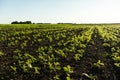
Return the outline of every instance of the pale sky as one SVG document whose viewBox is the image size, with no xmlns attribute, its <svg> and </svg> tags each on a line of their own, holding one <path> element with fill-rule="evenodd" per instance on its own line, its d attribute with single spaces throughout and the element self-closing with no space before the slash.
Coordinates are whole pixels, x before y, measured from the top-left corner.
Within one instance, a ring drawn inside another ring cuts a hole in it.
<svg viewBox="0 0 120 80">
<path fill-rule="evenodd" d="M 25 21 L 29 20 L 36 23 L 38 22 L 52 23 L 57 23 L 61 22 L 68 23 L 120 23 L 120 0 L 0 0 L 0 24 L 10 23 L 13 21 Z"/>
</svg>

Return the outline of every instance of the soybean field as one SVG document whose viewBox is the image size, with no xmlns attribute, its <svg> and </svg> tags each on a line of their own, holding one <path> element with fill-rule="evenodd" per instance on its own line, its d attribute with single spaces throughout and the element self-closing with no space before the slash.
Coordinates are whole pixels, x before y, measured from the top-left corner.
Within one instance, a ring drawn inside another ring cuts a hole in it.
<svg viewBox="0 0 120 80">
<path fill-rule="evenodd" d="M 120 24 L 1 24 L 0 27 L 0 80 L 120 80 Z"/>
</svg>

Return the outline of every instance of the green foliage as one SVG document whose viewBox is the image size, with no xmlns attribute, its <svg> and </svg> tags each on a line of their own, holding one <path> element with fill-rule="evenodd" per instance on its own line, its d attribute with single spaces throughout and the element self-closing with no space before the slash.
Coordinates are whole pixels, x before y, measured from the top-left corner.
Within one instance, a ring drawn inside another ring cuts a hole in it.
<svg viewBox="0 0 120 80">
<path fill-rule="evenodd" d="M 110 44 L 109 43 L 105 43 L 101 46 L 106 47 L 110 47 Z"/>
<path fill-rule="evenodd" d="M 66 80 L 70 80 L 72 79 L 68 76 L 67 75 Z"/>
<path fill-rule="evenodd" d="M 55 75 L 54 78 L 54 80 L 60 80 L 59 75 Z"/>
<path fill-rule="evenodd" d="M 120 68 L 120 63 L 114 63 L 114 65 Z"/>
<path fill-rule="evenodd" d="M 93 64 L 94 65 L 92 66 L 99 67 L 105 66 L 104 63 L 102 63 L 99 59 L 98 62 Z"/>
<path fill-rule="evenodd" d="M 30 24 L 32 25 L 24 24 L 14 24 L 10 25 L 0 25 L 0 51 L 1 65 L 0 74 L 2 74 L 1 78 L 0 79 L 8 80 L 9 79 L 21 80 L 22 78 L 26 78 L 25 80 L 29 80 L 30 77 L 34 79 L 32 80 L 36 80 L 36 78 L 39 78 L 45 80 L 61 80 L 61 76 L 65 75 L 64 76 L 66 80 L 71 80 L 73 76 L 73 74 L 75 74 L 74 70 L 75 70 L 82 64 L 79 64 L 79 63 L 83 56 L 86 51 L 87 53 L 86 48 L 89 48 L 89 44 L 96 45 L 96 44 L 97 43 L 93 41 L 93 37 L 97 39 L 97 35 L 93 36 L 93 34 L 97 34 L 100 35 L 100 39 L 102 43 L 101 50 L 104 48 L 107 49 L 106 53 L 113 62 L 114 65 L 119 68 L 120 66 L 120 48 L 119 50 L 120 36 L 119 38 L 120 31 L 119 27 L 106 27 L 103 25 L 86 25 L 58 24 Z M 92 65 L 95 67 L 105 67 L 105 64 L 101 61 L 103 60 L 98 60 L 97 62 Z M 94 75 L 90 74 L 89 77 L 92 80 L 96 79 Z M 95 46 L 93 50 L 98 50 L 100 49 L 96 46 Z M 8 77 L 4 76 L 3 76 L 2 71 Z M 6 73 L 10 72 L 9 73 L 9 74 Z"/>
<path fill-rule="evenodd" d="M 4 53 L 2 52 L 0 52 L 0 56 L 4 55 Z"/>
<path fill-rule="evenodd" d="M 35 61 L 36 63 L 36 58 L 35 58 L 31 55 L 27 53 L 24 54 L 24 55 L 20 53 L 19 52 L 17 56 L 15 56 L 15 58 L 18 63 L 14 63 L 16 64 L 12 66 L 10 66 L 12 70 L 16 72 L 18 70 L 22 69 L 24 73 L 25 72 L 28 72 L 32 70 L 33 69 L 35 70 L 32 72 L 36 73 L 39 73 L 39 71 L 37 71 L 41 68 L 37 67 L 35 67 L 32 65 Z"/>
<path fill-rule="evenodd" d="M 55 50 L 56 53 L 61 56 L 65 58 L 67 57 L 65 53 L 61 50 Z"/>
<path fill-rule="evenodd" d="M 10 66 L 13 71 L 14 71 L 15 73 L 17 68 L 13 66 Z"/>
<path fill-rule="evenodd" d="M 71 80 L 70 75 L 72 72 L 73 74 L 73 70 L 71 66 L 69 65 L 65 66 L 67 67 L 63 67 L 63 69 L 67 75 L 66 78 L 66 80 Z"/>
<path fill-rule="evenodd" d="M 70 65 L 65 66 L 67 67 L 63 67 L 64 71 L 67 73 L 73 73 L 73 71 Z"/>
<path fill-rule="evenodd" d="M 96 80 L 96 76 L 95 76 L 92 74 L 89 75 L 90 80 Z"/>
</svg>

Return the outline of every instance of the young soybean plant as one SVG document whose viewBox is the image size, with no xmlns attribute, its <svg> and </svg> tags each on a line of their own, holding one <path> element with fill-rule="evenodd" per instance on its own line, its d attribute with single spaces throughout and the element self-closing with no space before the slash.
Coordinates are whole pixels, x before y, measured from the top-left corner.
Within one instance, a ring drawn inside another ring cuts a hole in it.
<svg viewBox="0 0 120 80">
<path fill-rule="evenodd" d="M 93 64 L 95 67 L 99 67 L 104 66 L 104 63 L 101 62 L 101 60 L 98 60 L 98 62 Z"/>
<path fill-rule="evenodd" d="M 4 53 L 0 51 L 0 56 L 4 55 Z"/>
<path fill-rule="evenodd" d="M 73 74 L 73 70 L 71 66 L 69 65 L 65 66 L 67 67 L 63 67 L 63 69 L 67 75 L 66 78 L 66 80 L 71 80 L 70 75 L 72 72 Z"/>
</svg>

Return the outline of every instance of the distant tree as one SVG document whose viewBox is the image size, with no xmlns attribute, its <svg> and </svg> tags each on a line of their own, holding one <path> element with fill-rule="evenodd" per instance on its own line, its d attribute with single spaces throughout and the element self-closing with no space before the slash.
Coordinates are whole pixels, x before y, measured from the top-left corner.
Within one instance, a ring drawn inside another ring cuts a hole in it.
<svg viewBox="0 0 120 80">
<path fill-rule="evenodd" d="M 26 21 L 25 24 L 32 24 L 32 22 L 30 21 Z"/>
<path fill-rule="evenodd" d="M 12 21 L 14 22 L 11 22 L 11 24 L 18 24 L 20 22 L 16 21 Z"/>
<path fill-rule="evenodd" d="M 23 24 L 25 23 L 21 21 L 17 24 Z"/>
<path fill-rule="evenodd" d="M 24 21 L 17 22 L 19 21 L 14 21 L 10 23 L 13 24 L 32 24 L 32 22 L 30 21 L 26 21 L 22 22 Z"/>
</svg>

